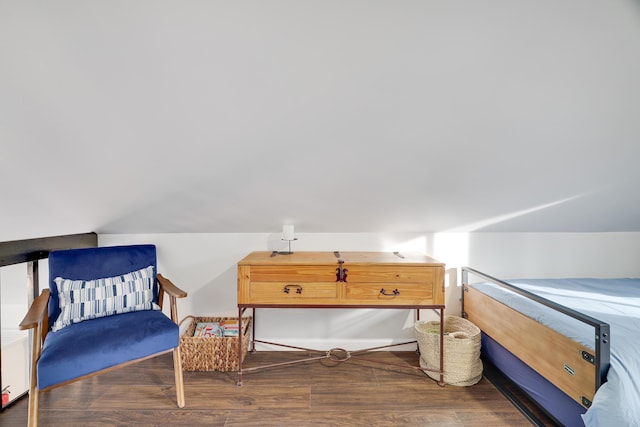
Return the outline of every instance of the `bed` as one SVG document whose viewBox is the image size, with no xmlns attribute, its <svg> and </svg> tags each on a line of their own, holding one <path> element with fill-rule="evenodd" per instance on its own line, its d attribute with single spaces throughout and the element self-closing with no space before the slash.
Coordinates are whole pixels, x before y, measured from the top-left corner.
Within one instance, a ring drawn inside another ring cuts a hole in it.
<svg viewBox="0 0 640 427">
<path fill-rule="evenodd" d="M 568 278 L 564 279 L 517 279 L 501 280 L 469 267 L 462 267 L 462 314 L 482 330 L 482 357 L 501 371 L 560 424 L 570 426 L 640 426 L 640 279 L 621 278 L 617 279 Z"/>
</svg>

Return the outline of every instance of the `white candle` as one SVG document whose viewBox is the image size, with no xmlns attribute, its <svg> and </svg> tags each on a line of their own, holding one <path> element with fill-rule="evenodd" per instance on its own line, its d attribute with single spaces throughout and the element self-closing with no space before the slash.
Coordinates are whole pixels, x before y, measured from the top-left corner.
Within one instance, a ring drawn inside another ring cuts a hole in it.
<svg viewBox="0 0 640 427">
<path fill-rule="evenodd" d="M 294 226 L 292 225 L 283 225 L 282 234 L 282 239 L 285 240 L 290 240 L 288 241 L 294 240 Z"/>
</svg>

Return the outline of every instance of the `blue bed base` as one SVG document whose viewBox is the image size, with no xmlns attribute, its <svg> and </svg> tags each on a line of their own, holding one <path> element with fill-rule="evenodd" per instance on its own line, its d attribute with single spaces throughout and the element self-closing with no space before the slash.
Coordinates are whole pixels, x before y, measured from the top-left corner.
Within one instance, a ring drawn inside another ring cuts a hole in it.
<svg viewBox="0 0 640 427">
<path fill-rule="evenodd" d="M 587 410 L 571 398 L 487 335 L 482 332 L 482 359 L 489 362 L 514 383 L 551 417 L 555 419 L 559 424 L 569 427 L 585 427 L 581 417 Z M 524 410 L 516 400 L 514 404 Z"/>
</svg>

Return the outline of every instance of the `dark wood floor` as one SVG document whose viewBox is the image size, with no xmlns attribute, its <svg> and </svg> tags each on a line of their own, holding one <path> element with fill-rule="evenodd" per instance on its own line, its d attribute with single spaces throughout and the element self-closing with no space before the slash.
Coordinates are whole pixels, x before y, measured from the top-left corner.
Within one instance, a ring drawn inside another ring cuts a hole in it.
<svg viewBox="0 0 640 427">
<path fill-rule="evenodd" d="M 40 426 L 128 426 L 132 425 L 161 426 L 399 426 L 407 425 L 432 426 L 531 426 L 530 422 L 484 378 L 472 387 L 439 386 L 421 371 L 358 361 L 338 364 L 327 359 L 246 373 L 243 387 L 236 386 L 236 372 L 185 372 L 186 407 L 181 409 L 176 406 L 171 357 L 166 355 L 49 391 L 41 395 Z M 0 426 L 25 426 L 27 419 L 27 399 L 24 398 L 0 413 Z M 300 355 L 282 352 L 260 352 L 247 355 L 245 367 L 290 360 Z M 377 352 L 366 357 L 375 360 L 417 366 L 418 358 L 415 352 Z"/>
</svg>

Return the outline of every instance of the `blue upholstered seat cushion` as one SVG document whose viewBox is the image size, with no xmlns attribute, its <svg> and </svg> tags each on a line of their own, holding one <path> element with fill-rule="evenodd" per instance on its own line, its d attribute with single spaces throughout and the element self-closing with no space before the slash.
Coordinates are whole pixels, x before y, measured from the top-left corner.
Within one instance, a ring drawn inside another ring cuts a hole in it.
<svg viewBox="0 0 640 427">
<path fill-rule="evenodd" d="M 78 280 L 56 277 L 54 281 L 57 287 L 60 314 L 52 326 L 52 331 L 58 331 L 66 326 L 86 320 L 134 311 L 160 309 L 153 301 L 154 296 L 155 270 L 151 265 L 141 269 L 116 276 L 89 280 Z"/>
<path fill-rule="evenodd" d="M 49 332 L 46 337 L 41 357 L 38 362 L 38 388 L 42 389 L 129 361 L 144 357 L 179 346 L 179 327 L 161 311 L 148 310 L 128 313 L 88 320 L 68 326 L 56 332 Z"/>
</svg>

